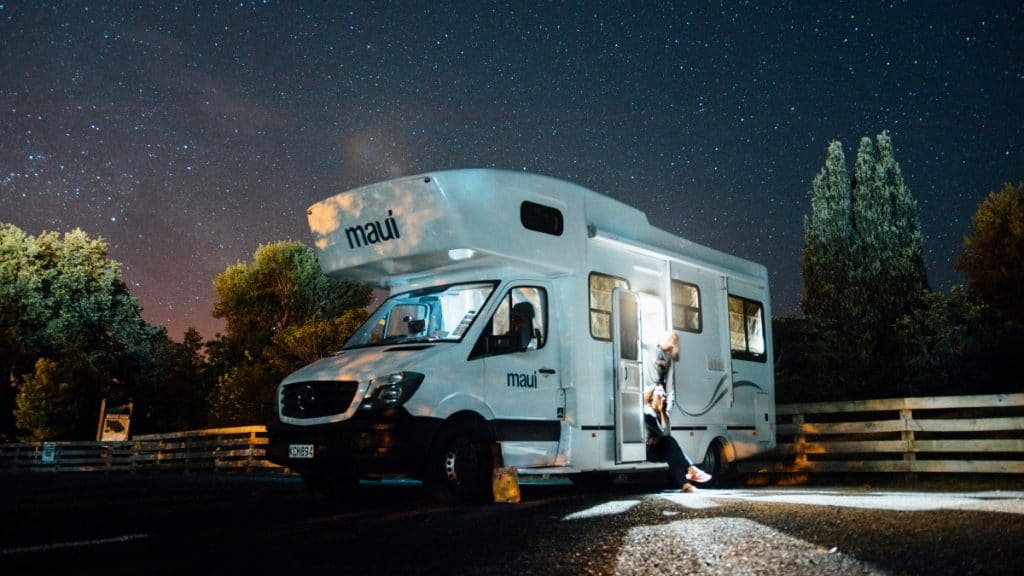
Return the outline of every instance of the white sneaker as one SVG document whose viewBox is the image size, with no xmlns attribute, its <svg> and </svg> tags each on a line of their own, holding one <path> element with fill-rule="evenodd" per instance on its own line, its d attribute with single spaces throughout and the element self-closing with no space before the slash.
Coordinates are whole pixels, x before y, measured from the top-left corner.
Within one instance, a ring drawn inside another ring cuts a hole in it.
<svg viewBox="0 0 1024 576">
<path fill-rule="evenodd" d="M 688 471 L 686 475 L 686 479 L 699 483 L 706 483 L 712 479 L 712 475 L 705 472 L 696 467 L 691 467 Z"/>
</svg>

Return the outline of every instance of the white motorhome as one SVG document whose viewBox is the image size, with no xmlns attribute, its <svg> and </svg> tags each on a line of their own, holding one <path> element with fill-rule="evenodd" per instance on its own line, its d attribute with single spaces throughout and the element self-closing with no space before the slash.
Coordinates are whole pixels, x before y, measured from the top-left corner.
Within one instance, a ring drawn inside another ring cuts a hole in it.
<svg viewBox="0 0 1024 576">
<path fill-rule="evenodd" d="M 342 193 L 309 207 L 308 218 L 320 264 L 326 275 L 386 288 L 391 294 L 336 354 L 292 373 L 278 387 L 276 420 L 269 425 L 269 458 L 297 471 L 317 489 L 349 485 L 361 478 L 418 477 L 440 500 L 468 499 L 488 493 L 493 466 L 515 467 L 520 475 L 566 475 L 579 481 L 665 466 L 646 461 L 642 404 L 656 345 L 670 329 L 679 335 L 680 355 L 670 382 L 672 432 L 685 451 L 714 475 L 725 475 L 731 462 L 774 447 L 775 411 L 768 279 L 765 267 L 685 240 L 650 225 L 643 212 L 571 183 L 522 172 L 477 169 L 445 171 L 391 180 Z"/>
</svg>

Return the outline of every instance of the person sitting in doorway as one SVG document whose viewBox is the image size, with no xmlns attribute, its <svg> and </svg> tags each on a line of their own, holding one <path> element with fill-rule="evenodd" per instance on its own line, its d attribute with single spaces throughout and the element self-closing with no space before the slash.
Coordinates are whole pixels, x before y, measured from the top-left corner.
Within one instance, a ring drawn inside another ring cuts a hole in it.
<svg viewBox="0 0 1024 576">
<path fill-rule="evenodd" d="M 683 492 L 695 492 L 699 490 L 690 482 L 703 483 L 711 480 L 712 476 L 697 467 L 681 448 L 671 433 L 665 389 L 661 384 L 655 384 L 645 392 L 644 418 L 648 436 L 646 449 L 648 461 L 667 462 L 669 466 L 669 475 L 674 486 L 679 486 Z"/>
</svg>

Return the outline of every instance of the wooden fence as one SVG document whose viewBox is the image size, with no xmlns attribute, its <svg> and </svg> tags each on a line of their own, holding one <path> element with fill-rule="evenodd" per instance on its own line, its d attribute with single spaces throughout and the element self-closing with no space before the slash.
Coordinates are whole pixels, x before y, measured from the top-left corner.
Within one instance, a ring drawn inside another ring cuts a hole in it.
<svg viewBox="0 0 1024 576">
<path fill-rule="evenodd" d="M 777 406 L 777 447 L 775 451 L 741 462 L 737 469 L 745 473 L 953 473 L 1024 474 L 1024 394 L 992 395 L 895 399 L 782 405 Z"/>
<path fill-rule="evenodd" d="M 918 398 L 782 405 L 777 406 L 777 449 L 753 459 L 741 461 L 737 469 L 743 473 L 957 473 L 1024 474 L 1024 394 Z M 125 442 L 69 442 L 0 444 L 0 471 L 141 471 L 174 470 L 258 472 L 288 472 L 264 459 L 268 440 L 264 425 L 139 436 Z"/>
<path fill-rule="evenodd" d="M 268 440 L 264 426 L 247 426 L 161 434 L 136 436 L 130 440 L 113 442 L 83 441 L 0 444 L 0 471 L 66 472 L 79 471 L 158 471 L 163 470 L 194 471 L 279 472 L 287 470 L 265 460 L 265 453 Z"/>
</svg>

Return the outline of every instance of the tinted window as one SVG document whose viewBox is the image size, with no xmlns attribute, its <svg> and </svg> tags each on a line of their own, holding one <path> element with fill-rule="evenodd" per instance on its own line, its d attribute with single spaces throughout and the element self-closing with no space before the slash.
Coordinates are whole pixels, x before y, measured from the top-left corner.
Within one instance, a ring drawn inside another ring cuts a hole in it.
<svg viewBox="0 0 1024 576">
<path fill-rule="evenodd" d="M 562 235 L 563 231 L 563 217 L 561 212 L 557 209 L 527 201 L 521 203 L 521 222 L 524 227 L 531 230 L 553 235 L 558 236 Z"/>
<path fill-rule="evenodd" d="M 611 340 L 611 320 L 612 292 L 616 287 L 626 289 L 630 288 L 628 282 L 624 279 L 594 272 L 589 277 L 590 317 L 590 328 L 592 337 L 601 340 Z"/>
<path fill-rule="evenodd" d="M 733 358 L 737 359 L 750 360 L 762 362 L 766 361 L 766 356 L 763 315 L 763 307 L 761 303 L 751 300 L 729 295 L 729 312 L 730 340 Z"/>
<path fill-rule="evenodd" d="M 547 292 L 541 287 L 520 286 L 512 289 L 504 295 L 498 306 L 471 352 L 470 359 L 486 356 L 526 351 L 543 348 L 547 339 Z M 532 327 L 530 340 L 523 351 L 519 346 L 519 326 L 526 321 L 523 316 L 527 316 Z"/>
<path fill-rule="evenodd" d="M 702 329 L 702 320 L 699 288 L 695 285 L 674 280 L 671 284 L 672 298 L 672 320 L 674 329 L 682 331 L 695 332 L 699 333 Z"/>
</svg>

